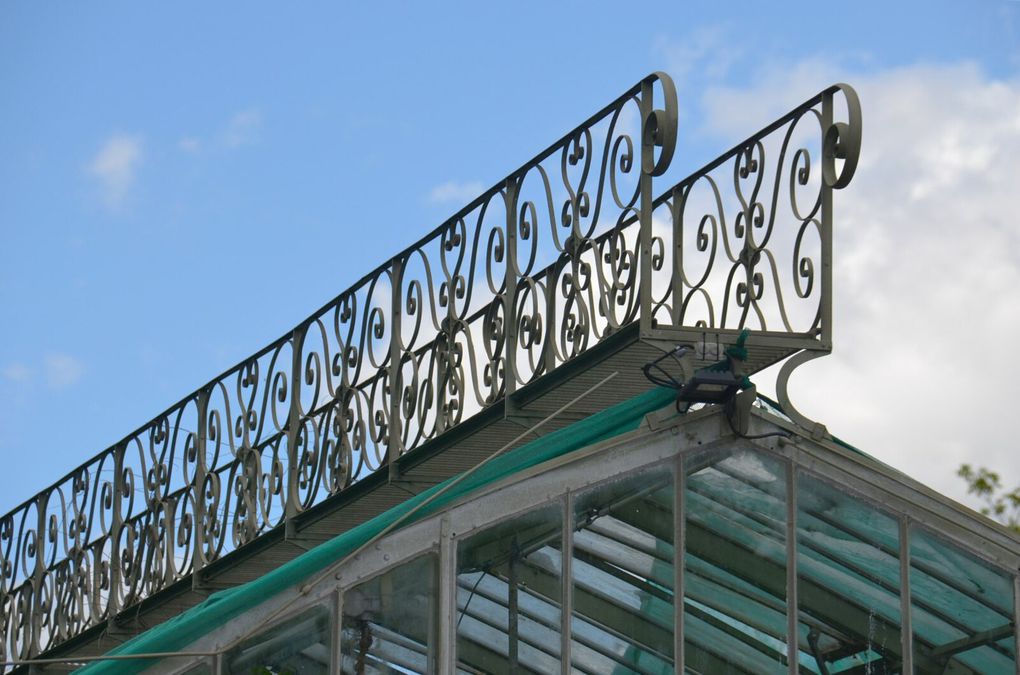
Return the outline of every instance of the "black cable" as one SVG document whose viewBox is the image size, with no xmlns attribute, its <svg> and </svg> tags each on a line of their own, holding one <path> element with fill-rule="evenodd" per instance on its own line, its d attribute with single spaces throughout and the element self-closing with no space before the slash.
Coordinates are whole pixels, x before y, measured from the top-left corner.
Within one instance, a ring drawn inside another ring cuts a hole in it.
<svg viewBox="0 0 1020 675">
<path fill-rule="evenodd" d="M 457 628 L 459 629 L 462 620 L 467 613 L 470 603 L 476 592 L 478 586 L 488 573 L 488 569 L 482 569 L 480 575 L 472 587 L 468 597 L 457 621 Z"/>
<path fill-rule="evenodd" d="M 755 440 L 773 437 L 791 438 L 789 433 L 781 431 L 750 435 L 742 433 L 737 429 L 733 421 L 733 412 L 731 408 L 732 399 L 725 407 L 724 414 L 733 433 L 741 438 L 749 440 Z"/>
</svg>

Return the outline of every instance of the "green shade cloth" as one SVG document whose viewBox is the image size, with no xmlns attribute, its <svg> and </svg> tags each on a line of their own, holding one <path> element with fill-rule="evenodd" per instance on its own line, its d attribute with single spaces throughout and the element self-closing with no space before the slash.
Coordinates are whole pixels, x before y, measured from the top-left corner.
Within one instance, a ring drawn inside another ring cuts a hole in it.
<svg viewBox="0 0 1020 675">
<path fill-rule="evenodd" d="M 375 536 L 456 478 L 451 478 L 323 544 L 257 579 L 242 585 L 215 593 L 196 606 L 108 652 L 119 655 L 186 651 L 189 645 L 231 620 L 274 596 L 303 582 L 347 555 Z M 659 387 L 538 439 L 491 461 L 409 518 L 404 525 L 417 521 L 479 489 L 513 474 L 574 451 L 637 429 L 645 415 L 674 402 L 676 392 Z M 90 675 L 136 673 L 156 664 L 158 659 L 96 661 L 76 671 Z"/>
</svg>

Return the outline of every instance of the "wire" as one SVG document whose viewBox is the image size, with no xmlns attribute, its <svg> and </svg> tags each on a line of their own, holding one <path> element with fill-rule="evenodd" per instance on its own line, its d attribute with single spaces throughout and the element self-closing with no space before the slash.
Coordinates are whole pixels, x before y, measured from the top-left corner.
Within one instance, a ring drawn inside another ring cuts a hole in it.
<svg viewBox="0 0 1020 675">
<path fill-rule="evenodd" d="M 457 622 L 457 628 L 459 629 L 461 622 L 466 614 L 471 601 L 475 594 L 478 586 L 488 573 L 488 569 L 483 569 L 472 587 L 464 607 L 459 616 Z"/>
</svg>

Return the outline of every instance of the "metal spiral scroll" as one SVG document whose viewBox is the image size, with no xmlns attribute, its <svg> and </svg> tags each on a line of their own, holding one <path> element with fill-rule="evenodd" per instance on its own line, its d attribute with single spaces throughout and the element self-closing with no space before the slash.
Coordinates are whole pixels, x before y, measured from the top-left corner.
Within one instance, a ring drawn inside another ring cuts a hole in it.
<svg viewBox="0 0 1020 675">
<path fill-rule="evenodd" d="M 0 519 L 0 655 L 4 660 L 31 658 L 107 620 L 218 559 L 437 436 L 633 320 L 638 307 L 633 247 L 623 235 L 602 237 L 638 214 L 641 172 L 657 176 L 670 164 L 676 135 L 676 99 L 669 77 L 657 73 L 646 78 L 415 244 L 369 274 L 286 335 L 212 381 Z"/>
<path fill-rule="evenodd" d="M 816 96 L 655 199 L 651 180 L 668 169 L 675 147 L 678 106 L 671 79 L 658 72 L 643 80 L 417 242 L 353 285 L 285 335 L 209 383 L 0 519 L 0 656 L 27 659 L 100 624 L 297 516 L 515 392 L 638 320 L 658 327 L 778 331 L 803 338 L 807 355 L 825 353 L 829 337 L 831 190 L 846 186 L 855 171 L 860 145 L 860 109 L 852 89 L 839 84 Z M 835 99 L 845 102 L 846 121 L 832 119 Z"/>
</svg>

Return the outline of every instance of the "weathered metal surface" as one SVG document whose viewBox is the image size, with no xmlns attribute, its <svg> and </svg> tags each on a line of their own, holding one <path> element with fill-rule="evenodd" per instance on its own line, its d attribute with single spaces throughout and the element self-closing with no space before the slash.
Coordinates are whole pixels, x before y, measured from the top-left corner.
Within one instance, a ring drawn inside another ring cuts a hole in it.
<svg viewBox="0 0 1020 675">
<path fill-rule="evenodd" d="M 413 245 L 372 272 L 282 337 L 216 378 L 0 519 L 0 656 L 22 660 L 50 650 L 190 578 L 200 582 L 204 568 L 280 527 L 291 538 L 311 510 L 382 470 L 394 481 L 444 478 L 463 464 L 440 459 L 444 440 L 474 433 L 487 410 L 495 439 L 602 376 L 577 365 L 623 370 L 648 358 L 657 343 L 725 343 L 744 327 L 752 328 L 751 372 L 799 351 L 826 353 L 831 347 L 832 191 L 850 182 L 859 150 L 860 115 L 852 89 L 842 85 L 827 89 L 655 199 L 652 181 L 668 168 L 676 141 L 676 96 L 669 77 L 657 73 L 643 80 Z M 593 410 L 640 389 L 640 373 L 628 372 Z M 836 102 L 846 106 L 845 122 L 836 122 Z M 702 362 L 717 358 L 705 347 Z"/>
</svg>

